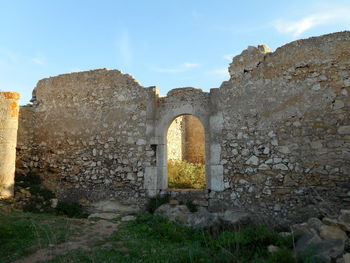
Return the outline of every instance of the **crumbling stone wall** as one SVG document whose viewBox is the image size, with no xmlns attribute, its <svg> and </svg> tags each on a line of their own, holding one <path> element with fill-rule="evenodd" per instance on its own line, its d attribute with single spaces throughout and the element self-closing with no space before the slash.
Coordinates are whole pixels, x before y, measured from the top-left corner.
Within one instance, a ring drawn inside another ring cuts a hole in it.
<svg viewBox="0 0 350 263">
<path fill-rule="evenodd" d="M 34 91 L 34 103 L 32 107 L 22 107 L 18 140 L 18 173 L 31 169 L 39 172 L 63 199 L 95 201 L 115 199 L 142 204 L 150 197 L 167 188 L 166 133 L 172 120 L 181 115 L 189 114 L 198 118 L 204 126 L 207 192 L 203 194 L 204 204 L 212 211 L 225 209 L 229 207 L 244 209 L 273 218 L 282 218 L 298 222 L 309 215 L 337 213 L 340 208 L 350 208 L 350 120 L 349 116 L 350 100 L 350 31 L 292 42 L 272 52 L 267 46 L 250 47 L 234 58 L 229 70 L 231 78 L 218 89 L 212 89 L 208 92 L 193 88 L 174 89 L 164 97 L 159 96 L 155 87 L 144 88 L 129 75 L 124 75 L 116 70 L 99 70 L 69 74 L 41 80 Z"/>
<path fill-rule="evenodd" d="M 129 75 L 125 75 L 116 70 L 107 70 L 103 69 L 87 72 L 68 74 L 41 80 L 33 92 L 34 104 L 29 111 L 33 111 L 32 121 L 28 121 L 24 118 L 29 112 L 25 106 L 21 111 L 19 145 L 18 158 L 21 163 L 17 169 L 25 171 L 32 170 L 45 177 L 45 182 L 58 193 L 61 198 L 95 201 L 118 197 L 119 200 L 135 201 L 145 196 L 143 189 L 143 174 L 146 166 L 153 162 L 153 151 L 147 140 L 146 132 L 147 112 L 152 105 L 152 96 L 156 95 L 153 88 L 144 88 Z M 25 131 L 32 131 L 32 139 L 28 139 Z M 30 148 L 30 152 L 25 151 Z"/>
<path fill-rule="evenodd" d="M 223 84 L 220 90 L 221 102 L 220 107 L 223 113 L 224 119 L 222 138 L 222 163 L 224 167 L 224 182 L 227 201 L 239 207 L 244 207 L 264 213 L 273 213 L 277 216 L 300 218 L 309 215 L 315 215 L 350 206 L 350 120 L 349 116 L 350 102 L 350 32 L 343 32 L 309 39 L 296 41 L 279 48 L 273 54 L 266 48 L 249 48 L 240 55 L 234 58 L 230 68 L 231 79 Z M 243 63 L 249 59 L 248 68 Z"/>
</svg>

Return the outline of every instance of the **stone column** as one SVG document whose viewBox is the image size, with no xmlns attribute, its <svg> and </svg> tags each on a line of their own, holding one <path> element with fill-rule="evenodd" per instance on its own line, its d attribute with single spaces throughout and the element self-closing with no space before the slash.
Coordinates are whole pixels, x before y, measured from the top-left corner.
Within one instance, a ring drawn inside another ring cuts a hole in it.
<svg viewBox="0 0 350 263">
<path fill-rule="evenodd" d="M 19 104 L 20 94 L 13 92 L 0 92 L 0 198 L 7 198 L 13 196 L 15 170 L 16 154 L 17 132 L 18 126 Z"/>
</svg>

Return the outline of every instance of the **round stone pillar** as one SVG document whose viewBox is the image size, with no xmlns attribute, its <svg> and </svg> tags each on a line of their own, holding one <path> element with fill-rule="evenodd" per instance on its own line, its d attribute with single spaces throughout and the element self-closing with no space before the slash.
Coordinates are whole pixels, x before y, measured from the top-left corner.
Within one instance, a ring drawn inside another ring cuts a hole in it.
<svg viewBox="0 0 350 263">
<path fill-rule="evenodd" d="M 5 198 L 13 196 L 15 170 L 16 154 L 17 132 L 18 126 L 19 104 L 20 94 L 15 92 L 0 92 L 0 198 Z"/>
</svg>

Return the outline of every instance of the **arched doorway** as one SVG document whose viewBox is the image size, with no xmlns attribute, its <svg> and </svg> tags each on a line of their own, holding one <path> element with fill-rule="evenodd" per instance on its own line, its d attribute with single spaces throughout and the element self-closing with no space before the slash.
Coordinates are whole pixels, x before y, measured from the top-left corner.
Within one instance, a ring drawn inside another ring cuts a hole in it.
<svg viewBox="0 0 350 263">
<path fill-rule="evenodd" d="M 168 188 L 175 189 L 206 189 L 206 173 L 205 132 L 204 127 L 200 120 L 193 115 L 187 114 L 182 114 L 184 115 L 177 116 L 171 123 L 167 131 L 167 160 L 168 182 Z"/>
<path fill-rule="evenodd" d="M 205 136 L 205 170 L 206 184 L 205 189 L 209 191 L 220 191 L 224 190 L 223 166 L 221 163 L 221 147 L 223 116 L 218 107 L 212 107 L 214 101 L 220 97 L 217 90 L 211 90 L 210 94 L 206 93 L 194 88 L 180 88 L 168 92 L 167 96 L 159 98 L 153 107 L 148 117 L 148 121 L 146 129 L 146 133 L 156 161 L 145 167 L 144 182 L 144 188 L 147 192 L 147 196 L 155 196 L 163 191 L 168 189 L 167 136 L 168 129 L 174 119 L 179 116 L 186 115 L 196 116 L 200 121 L 204 128 Z"/>
</svg>

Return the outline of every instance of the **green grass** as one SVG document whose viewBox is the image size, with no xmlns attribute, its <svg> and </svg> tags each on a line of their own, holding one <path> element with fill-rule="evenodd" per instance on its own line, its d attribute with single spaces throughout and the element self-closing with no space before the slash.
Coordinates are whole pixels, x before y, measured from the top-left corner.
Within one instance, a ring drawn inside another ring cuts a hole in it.
<svg viewBox="0 0 350 263">
<path fill-rule="evenodd" d="M 135 221 L 123 222 L 117 231 L 113 232 L 110 237 L 92 246 L 87 250 L 73 250 L 44 262 L 48 263 L 111 262 L 147 262 L 151 263 L 172 262 L 234 262 L 243 263 L 247 262 L 260 263 L 307 263 L 316 261 L 310 261 L 306 258 L 295 260 L 293 253 L 293 241 L 291 237 L 281 237 L 276 233 L 263 226 L 257 225 L 242 228 L 238 231 L 224 231 L 213 234 L 203 230 L 186 227 L 180 225 L 160 216 L 154 216 L 150 214 L 138 214 Z M 25 255 L 49 244 L 53 244 L 68 240 L 75 233 L 68 228 L 66 218 L 20 213 L 13 213 L 7 214 L 2 213 L 0 221 L 0 262 L 6 263 Z M 280 248 L 278 252 L 270 253 L 266 250 L 268 245 L 274 245 Z"/>
<path fill-rule="evenodd" d="M 4 212 L 0 211 L 0 262 L 4 263 L 11 262 L 16 259 L 23 257 L 41 248 L 46 247 L 50 244 L 57 244 L 68 240 L 71 235 L 81 231 L 81 222 L 69 220 L 67 218 L 48 215 L 17 212 Z"/>
<path fill-rule="evenodd" d="M 60 256 L 48 262 L 52 263 L 85 262 L 147 262 L 151 263 L 156 262 L 224 262 L 253 262 L 258 263 L 262 262 L 275 263 L 296 263 L 292 251 L 292 242 L 291 238 L 283 238 L 261 226 L 254 226 L 245 228 L 238 232 L 225 231 L 215 236 L 202 230 L 182 226 L 159 216 L 153 216 L 149 214 L 140 214 L 135 221 L 122 224 L 119 230 L 115 232 L 106 241 L 113 245 L 109 248 L 98 248 L 94 250 L 86 251 L 73 251 L 64 256 Z M 267 251 L 267 246 L 272 244 L 277 245 L 282 249 L 278 252 L 273 254 Z"/>
<path fill-rule="evenodd" d="M 205 171 L 205 165 L 200 163 L 192 163 L 184 161 L 172 160 L 168 160 L 168 182 L 169 188 L 184 189 L 205 189 L 206 184 Z"/>
</svg>

